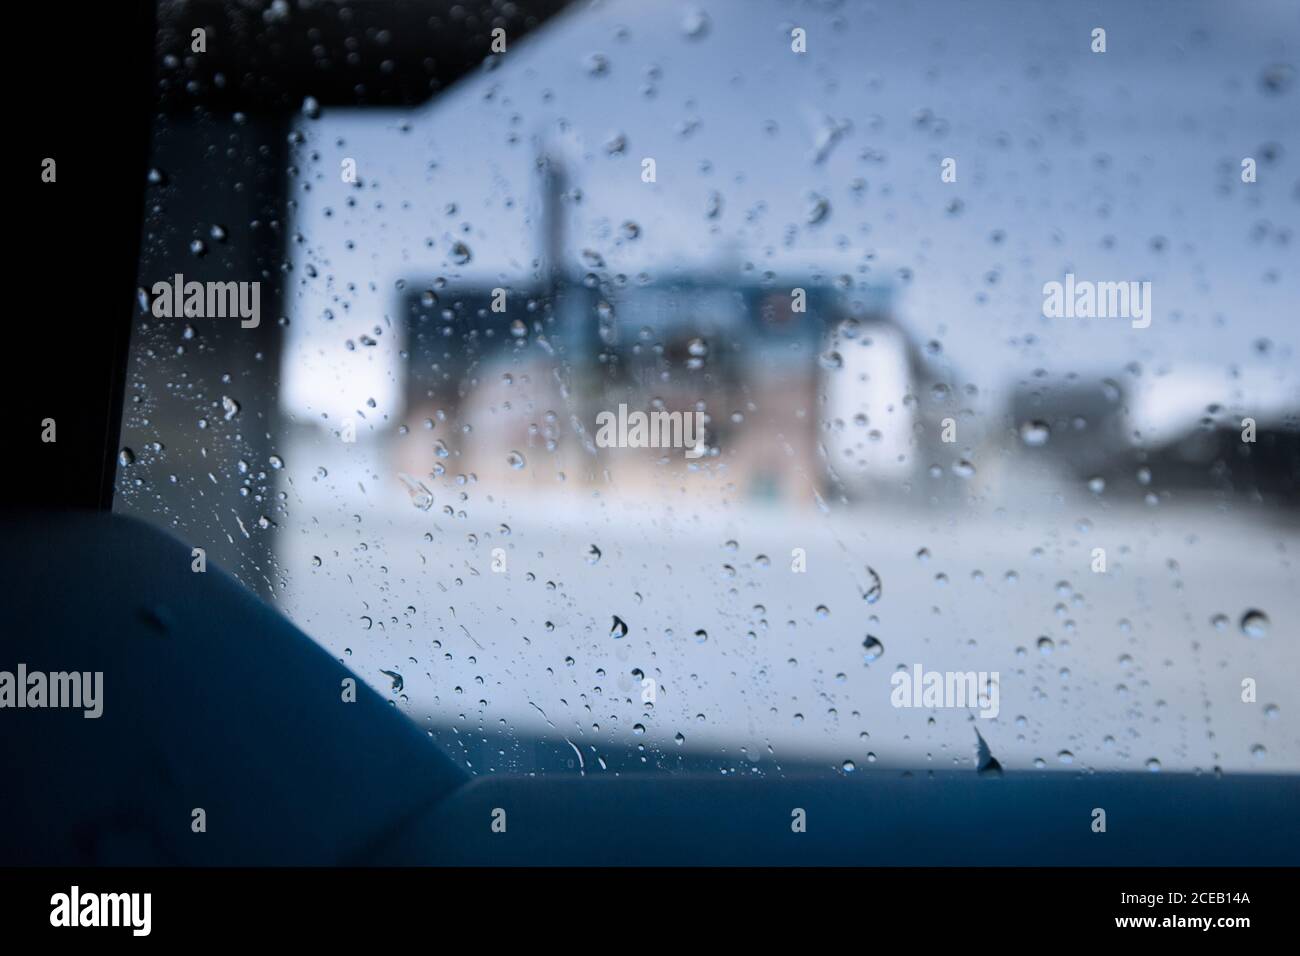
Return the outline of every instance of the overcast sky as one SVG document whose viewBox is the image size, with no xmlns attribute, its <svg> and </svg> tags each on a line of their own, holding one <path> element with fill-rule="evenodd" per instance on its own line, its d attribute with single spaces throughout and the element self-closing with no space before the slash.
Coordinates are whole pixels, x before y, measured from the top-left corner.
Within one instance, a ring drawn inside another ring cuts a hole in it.
<svg viewBox="0 0 1300 956">
<path fill-rule="evenodd" d="M 665 278 L 680 267 L 818 272 L 898 285 L 900 316 L 921 339 L 939 339 L 967 380 L 992 394 L 1035 368 L 1100 375 L 1140 362 L 1144 381 L 1177 376 L 1194 402 L 1230 399 L 1233 367 L 1243 368 L 1246 391 L 1295 404 L 1300 200 L 1300 9 L 1292 2 L 1015 3 L 782 3 L 757 0 L 695 4 L 624 0 L 575 8 L 424 108 L 404 112 L 335 110 L 303 123 L 296 274 L 304 280 L 290 306 L 300 351 L 291 350 L 286 383 L 291 404 L 311 382 L 375 393 L 387 379 L 382 351 L 346 352 L 337 344 L 383 320 L 399 277 L 465 276 L 505 283 L 527 280 L 539 250 L 537 154 L 543 141 L 563 156 L 582 199 L 570 206 L 568 259 L 578 269 L 583 249 L 599 253 L 611 271 Z M 1044 319 L 1042 285 L 1069 272 L 1098 281 L 1151 280 L 1155 321 L 1135 331 L 1123 320 Z M 365 187 L 358 191 L 339 182 L 341 159 L 355 157 Z M 1246 155 L 1258 159 L 1258 183 L 1242 184 L 1239 164 Z M 958 182 L 940 182 L 943 158 L 957 159 Z M 807 54 L 792 53 L 790 30 L 807 30 Z M 468 245 L 473 259 L 459 266 L 450 257 L 457 239 Z M 655 158 L 658 182 L 641 183 L 642 158 Z M 1107 53 L 1090 52 L 1090 32 L 1107 30 Z M 328 325 L 319 318 L 327 307 L 344 321 Z M 628 220 L 641 229 L 634 241 L 621 231 Z M 619 136 L 627 145 L 611 156 L 606 145 Z M 830 213 L 811 223 L 819 197 Z"/>
</svg>

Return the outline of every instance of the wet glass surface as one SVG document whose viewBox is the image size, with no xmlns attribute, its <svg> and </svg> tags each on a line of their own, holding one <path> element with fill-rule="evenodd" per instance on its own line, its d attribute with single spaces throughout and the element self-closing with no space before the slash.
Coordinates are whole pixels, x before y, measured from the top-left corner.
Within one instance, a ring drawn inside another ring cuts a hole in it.
<svg viewBox="0 0 1300 956">
<path fill-rule="evenodd" d="M 1293 4 L 1256 3 L 1249 18 L 1220 3 L 1101 4 L 1091 11 L 1006 4 L 611 3 L 576 7 L 425 106 L 397 110 L 305 106 L 288 128 L 255 115 L 169 114 L 157 120 L 115 508 L 169 528 L 279 607 L 475 773 L 778 772 L 798 765 L 842 774 L 876 768 L 1274 772 L 1298 770 L 1300 373 L 1295 362 L 1300 173 Z M 180 273 L 194 282 L 260 281 L 261 321 L 155 315 L 153 285 Z M 1070 314 L 1051 314 L 1052 283 L 1122 284 L 1110 310 L 1070 294 Z M 926 673 L 972 675 L 981 699 L 911 695 Z"/>
</svg>

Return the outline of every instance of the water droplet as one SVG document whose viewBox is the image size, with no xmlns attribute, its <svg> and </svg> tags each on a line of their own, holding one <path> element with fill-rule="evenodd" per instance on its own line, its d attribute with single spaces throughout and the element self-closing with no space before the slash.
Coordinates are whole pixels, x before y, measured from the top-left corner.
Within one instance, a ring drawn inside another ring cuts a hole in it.
<svg viewBox="0 0 1300 956">
<path fill-rule="evenodd" d="M 391 682 L 391 691 L 395 693 L 400 693 L 404 688 L 404 679 L 400 673 L 395 671 L 390 671 L 381 669 L 380 672 L 390 678 Z"/>
<path fill-rule="evenodd" d="M 811 226 L 819 225 L 827 219 L 831 210 L 831 204 L 827 198 L 815 193 L 809 194 L 806 218 L 807 224 Z"/>
<path fill-rule="evenodd" d="M 507 462 L 510 467 L 515 470 L 522 470 L 526 465 L 526 460 L 523 454 L 517 451 L 512 450 L 507 457 Z"/>
<path fill-rule="evenodd" d="M 128 447 L 123 447 L 119 452 L 118 459 L 118 463 L 123 466 L 128 466 L 134 463 L 136 459 L 134 452 Z"/>
<path fill-rule="evenodd" d="M 863 642 L 864 655 L 866 662 L 870 663 L 880 658 L 884 652 L 884 645 L 879 639 L 872 635 L 868 635 Z"/>
<path fill-rule="evenodd" d="M 1022 442 L 1029 447 L 1040 447 L 1046 444 L 1050 436 L 1050 428 L 1047 423 L 1040 420 L 1032 420 L 1022 424 L 1019 431 Z"/>
<path fill-rule="evenodd" d="M 626 150 L 628 143 L 627 135 L 621 132 L 617 132 L 609 137 L 604 144 L 604 149 L 607 155 L 613 156 L 622 155 Z"/>
<path fill-rule="evenodd" d="M 629 630 L 628 625 L 618 616 L 614 614 L 610 636 L 616 639 L 620 639 L 626 636 Z"/>
<path fill-rule="evenodd" d="M 1293 84 L 1295 75 L 1295 68 L 1289 64 L 1281 63 L 1275 63 L 1264 69 L 1260 76 L 1259 82 L 1262 91 L 1268 95 L 1280 95 L 1286 93 Z"/>
<path fill-rule="evenodd" d="M 868 604 L 875 604 L 880 600 L 883 594 L 883 589 L 882 582 L 877 572 L 869 566 L 866 569 L 868 577 L 868 586 L 863 595 L 864 601 Z"/>
<path fill-rule="evenodd" d="M 1153 757 L 1148 759 L 1145 764 L 1146 769 L 1150 772 L 1159 772 L 1161 769 L 1161 764 L 1159 760 Z"/>
<path fill-rule="evenodd" d="M 1265 613 L 1254 608 L 1245 612 L 1241 619 L 1240 626 L 1243 633 L 1253 639 L 1260 639 L 1267 635 L 1270 624 L 1269 619 Z"/>
<path fill-rule="evenodd" d="M 600 561 L 603 555 L 601 550 L 594 544 L 590 545 L 585 557 L 586 561 L 589 565 L 595 565 Z"/>
<path fill-rule="evenodd" d="M 1050 655 L 1055 648 L 1054 642 L 1050 637 L 1042 636 L 1037 639 L 1037 647 L 1044 656 Z"/>
<path fill-rule="evenodd" d="M 828 350 L 821 353 L 819 357 L 819 364 L 824 368 L 830 370 L 837 370 L 842 368 L 844 363 L 842 356 L 838 351 L 832 350 Z"/>
<path fill-rule="evenodd" d="M 399 474 L 399 478 L 406 487 L 413 506 L 422 511 L 429 511 L 436 500 L 432 492 L 424 483 L 405 474 Z"/>
<path fill-rule="evenodd" d="M 845 760 L 842 764 L 842 769 L 844 773 L 851 773 L 856 770 L 856 766 L 853 760 Z"/>
<path fill-rule="evenodd" d="M 689 38 L 697 40 L 702 38 L 708 34 L 711 24 L 710 18 L 706 12 L 696 8 L 691 8 L 685 15 L 682 22 L 682 31 Z"/>
<path fill-rule="evenodd" d="M 722 212 L 723 206 L 723 198 L 720 192 L 713 190 L 707 196 L 705 208 L 705 215 L 707 219 L 714 220 L 719 218 Z"/>
<path fill-rule="evenodd" d="M 1074 756 L 1069 750 L 1062 750 L 1057 754 L 1057 758 L 1060 763 L 1068 765 L 1073 763 Z"/>
<path fill-rule="evenodd" d="M 975 729 L 977 740 L 977 774 L 983 776 L 1002 776 L 1003 769 L 999 761 L 993 756 L 987 743 L 977 729 Z"/>
</svg>

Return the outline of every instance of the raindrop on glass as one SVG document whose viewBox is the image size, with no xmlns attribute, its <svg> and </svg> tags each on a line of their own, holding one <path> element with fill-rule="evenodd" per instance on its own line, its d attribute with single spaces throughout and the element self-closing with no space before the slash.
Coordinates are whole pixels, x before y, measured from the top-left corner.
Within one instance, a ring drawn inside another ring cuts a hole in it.
<svg viewBox="0 0 1300 956">
<path fill-rule="evenodd" d="M 1260 639 L 1267 635 L 1270 624 L 1269 619 L 1265 613 L 1254 608 L 1245 612 L 1241 619 L 1240 626 L 1243 633 L 1253 639 Z"/>
<path fill-rule="evenodd" d="M 1022 442 L 1029 447 L 1040 447 L 1046 444 L 1050 436 L 1050 428 L 1045 422 L 1038 420 L 1023 422 L 1019 431 Z"/>
<path fill-rule="evenodd" d="M 877 572 L 869 566 L 866 569 L 868 577 L 868 586 L 863 595 L 864 601 L 868 604 L 875 604 L 880 600 L 883 594 L 883 587 L 882 582 Z"/>
</svg>

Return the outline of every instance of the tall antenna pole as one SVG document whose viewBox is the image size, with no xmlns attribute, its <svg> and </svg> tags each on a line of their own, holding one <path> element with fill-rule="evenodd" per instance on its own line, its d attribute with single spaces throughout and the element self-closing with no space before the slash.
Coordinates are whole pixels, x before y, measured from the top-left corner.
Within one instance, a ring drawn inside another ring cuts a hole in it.
<svg viewBox="0 0 1300 956">
<path fill-rule="evenodd" d="M 541 266 L 542 280 L 548 295 L 553 297 L 558 291 L 563 281 L 564 271 L 563 261 L 565 237 L 565 213 L 564 198 L 568 183 L 563 161 L 555 151 L 547 150 L 541 155 L 539 162 L 542 177 L 541 248 Z"/>
</svg>

